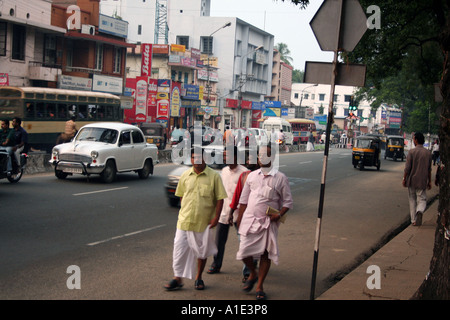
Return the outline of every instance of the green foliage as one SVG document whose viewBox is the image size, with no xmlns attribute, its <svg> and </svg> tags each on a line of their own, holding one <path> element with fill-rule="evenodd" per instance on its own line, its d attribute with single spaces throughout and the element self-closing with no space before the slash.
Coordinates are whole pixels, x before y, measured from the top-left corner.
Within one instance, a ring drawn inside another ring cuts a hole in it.
<svg viewBox="0 0 450 320">
<path fill-rule="evenodd" d="M 383 103 L 391 105 L 395 104 L 403 108 L 403 131 L 419 131 L 428 132 L 428 113 L 434 116 L 437 106 L 434 102 L 434 83 L 439 82 L 442 71 L 443 55 L 439 47 L 439 41 L 438 36 L 440 27 L 440 23 L 436 13 L 436 5 L 439 1 L 420 0 L 412 1 L 380 0 L 376 4 L 381 9 L 381 28 L 367 31 L 353 52 L 341 54 L 345 61 L 360 63 L 367 65 L 367 87 L 360 90 L 357 97 L 364 97 L 370 101 L 373 109 L 377 109 Z M 430 130 L 434 133 L 438 133 L 438 126 L 431 115 L 430 120 Z M 360 0 L 363 9 L 373 4 L 371 0 Z"/>
</svg>

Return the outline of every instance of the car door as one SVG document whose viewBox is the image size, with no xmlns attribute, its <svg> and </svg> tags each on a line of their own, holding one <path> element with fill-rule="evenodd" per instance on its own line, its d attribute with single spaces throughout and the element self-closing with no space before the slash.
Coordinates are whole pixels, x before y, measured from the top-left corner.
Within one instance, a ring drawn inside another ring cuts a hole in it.
<svg viewBox="0 0 450 320">
<path fill-rule="evenodd" d="M 135 129 L 133 130 L 132 131 L 132 138 L 134 157 L 134 168 L 142 168 L 144 163 L 145 157 L 145 153 L 146 143 L 144 137 L 140 131 L 136 129 Z"/>
<path fill-rule="evenodd" d="M 125 130 L 120 133 L 119 141 L 119 145 L 117 154 L 116 159 L 117 170 L 120 171 L 128 170 L 134 167 L 135 164 L 134 159 L 134 146 L 132 143 L 131 134 L 131 130 Z"/>
</svg>

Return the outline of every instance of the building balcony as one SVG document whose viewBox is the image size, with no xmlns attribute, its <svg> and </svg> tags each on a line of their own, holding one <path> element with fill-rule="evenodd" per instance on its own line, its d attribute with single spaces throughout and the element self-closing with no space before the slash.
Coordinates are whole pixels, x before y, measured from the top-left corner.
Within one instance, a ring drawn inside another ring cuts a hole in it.
<svg viewBox="0 0 450 320">
<path fill-rule="evenodd" d="M 62 74 L 62 69 L 61 65 L 57 65 L 47 64 L 41 62 L 33 61 L 29 61 L 29 67 L 28 71 L 30 80 L 35 80 L 52 81 L 56 82 L 58 80 L 58 76 Z"/>
</svg>

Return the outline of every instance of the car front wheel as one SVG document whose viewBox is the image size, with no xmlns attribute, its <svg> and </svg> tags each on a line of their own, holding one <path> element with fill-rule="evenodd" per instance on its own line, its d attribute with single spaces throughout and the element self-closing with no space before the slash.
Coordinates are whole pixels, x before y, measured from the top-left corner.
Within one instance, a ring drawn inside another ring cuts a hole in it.
<svg viewBox="0 0 450 320">
<path fill-rule="evenodd" d="M 110 183 L 114 181 L 116 177 L 116 169 L 114 161 L 110 160 L 108 160 L 103 171 L 100 175 L 102 180 L 106 183 Z"/>
</svg>

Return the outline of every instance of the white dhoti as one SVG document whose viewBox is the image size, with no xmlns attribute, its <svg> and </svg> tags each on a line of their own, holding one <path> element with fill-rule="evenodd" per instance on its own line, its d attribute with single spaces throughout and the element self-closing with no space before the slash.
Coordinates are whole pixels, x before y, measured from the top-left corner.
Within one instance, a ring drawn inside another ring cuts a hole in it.
<svg viewBox="0 0 450 320">
<path fill-rule="evenodd" d="M 256 224 L 252 225 L 247 234 L 240 234 L 239 249 L 236 256 L 237 260 L 243 260 L 244 258 L 251 257 L 254 259 L 259 259 L 267 250 L 268 254 L 268 258 L 276 264 L 278 265 L 279 255 L 277 240 L 278 228 L 278 223 L 270 223 L 268 227 L 263 229 L 260 225 Z"/>
<path fill-rule="evenodd" d="M 177 229 L 175 234 L 173 254 L 173 266 L 174 276 L 192 279 L 196 276 L 197 270 L 197 259 L 204 259 L 217 253 L 217 248 L 215 242 L 214 232 L 208 225 L 204 232 L 185 231 Z"/>
</svg>

